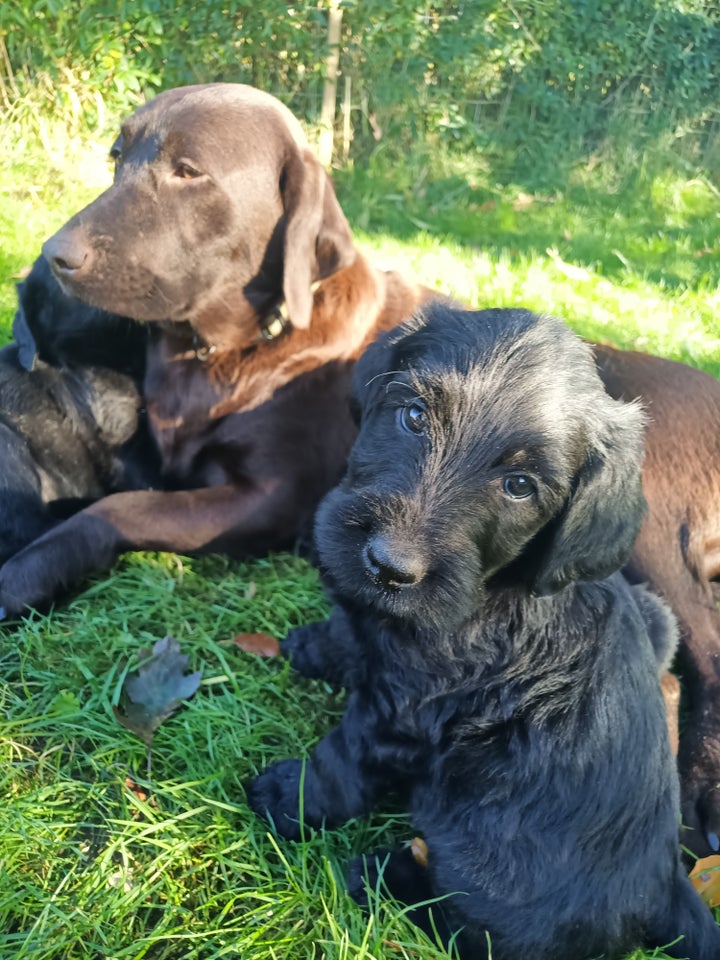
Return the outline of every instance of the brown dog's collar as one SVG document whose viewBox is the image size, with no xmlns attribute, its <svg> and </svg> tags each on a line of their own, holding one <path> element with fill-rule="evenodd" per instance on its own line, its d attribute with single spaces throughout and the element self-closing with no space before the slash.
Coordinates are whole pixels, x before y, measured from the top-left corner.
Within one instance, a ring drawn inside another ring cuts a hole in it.
<svg viewBox="0 0 720 960">
<path fill-rule="evenodd" d="M 280 304 L 260 320 L 258 333 L 245 350 L 249 351 L 254 350 L 258 344 L 271 342 L 282 336 L 290 329 L 292 325 L 287 315 L 284 304 Z M 186 360 L 194 359 L 203 362 L 209 360 L 217 351 L 217 346 L 206 342 L 198 333 L 193 333 L 191 349 L 177 356 L 177 359 Z"/>
<path fill-rule="evenodd" d="M 260 331 L 254 343 L 269 342 L 278 339 L 286 333 L 292 326 L 292 322 L 288 314 L 286 303 L 281 300 L 260 322 Z M 321 284 L 321 281 L 316 281 L 311 284 L 311 289 L 313 296 Z"/>
<path fill-rule="evenodd" d="M 270 342 L 277 339 L 282 336 L 290 329 L 292 325 L 288 316 L 285 303 L 283 302 L 276 307 L 260 321 L 260 327 L 259 332 L 255 339 L 254 343 L 266 342 Z"/>
<path fill-rule="evenodd" d="M 247 349 L 251 350 L 259 344 L 272 342 L 284 336 L 292 327 L 292 322 L 288 314 L 284 300 L 271 309 L 259 322 L 259 331 Z M 217 346 L 206 343 L 199 334 L 194 333 L 192 350 L 182 355 L 180 359 L 189 359 L 193 358 L 205 362 L 217 351 Z M 320 285 L 321 281 L 315 281 L 311 287 L 313 295 Z"/>
<path fill-rule="evenodd" d="M 216 346 L 207 344 L 196 334 L 193 338 L 193 346 L 194 358 L 201 361 L 207 361 L 216 351 Z"/>
</svg>

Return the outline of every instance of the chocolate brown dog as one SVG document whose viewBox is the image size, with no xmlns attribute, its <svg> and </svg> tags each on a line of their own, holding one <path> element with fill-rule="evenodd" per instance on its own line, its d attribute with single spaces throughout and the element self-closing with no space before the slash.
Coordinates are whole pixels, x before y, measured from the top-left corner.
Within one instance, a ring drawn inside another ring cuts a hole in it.
<svg viewBox="0 0 720 960">
<path fill-rule="evenodd" d="M 319 506 L 315 529 L 321 571 L 336 605 L 328 621 L 292 630 L 280 649 L 301 674 L 338 681 L 349 688 L 346 713 L 308 759 L 276 762 L 248 786 L 248 801 L 286 837 L 300 838 L 301 823 L 332 826 L 367 814 L 396 789 L 406 796 L 412 823 L 428 843 L 428 867 L 417 864 L 409 851 L 385 851 L 352 864 L 350 892 L 366 903 L 365 879 L 413 907 L 414 918 L 431 932 L 427 901 L 437 897 L 435 927 L 469 960 L 592 960 L 622 957 L 635 946 L 664 947 L 671 956 L 702 960 L 720 957 L 720 930 L 684 875 L 677 836 L 679 792 L 658 679 L 673 655 L 677 634 L 669 611 L 656 596 L 614 572 L 626 561 L 645 513 L 640 478 L 643 443 L 641 410 L 607 397 L 588 347 L 557 321 L 517 309 L 466 313 L 437 306 L 373 344 L 356 367 L 355 396 L 361 426 L 344 478 Z"/>
<path fill-rule="evenodd" d="M 375 271 L 356 249 L 327 175 L 307 147 L 298 122 L 275 98 L 247 86 L 220 84 L 169 91 L 142 108 L 125 123 L 112 151 L 116 164 L 115 184 L 46 243 L 44 253 L 64 290 L 91 304 L 156 323 L 152 328 L 143 392 L 162 463 L 162 489 L 119 493 L 99 500 L 18 553 L 0 570 L 0 604 L 9 615 L 48 602 L 88 573 L 107 568 L 124 549 L 158 549 L 256 554 L 291 545 L 309 524 L 318 501 L 342 473 L 354 432 L 346 401 L 352 362 L 379 330 L 398 324 L 425 294 L 393 273 Z"/>
<path fill-rule="evenodd" d="M 307 148 L 296 120 L 277 100 L 249 87 L 222 84 L 167 91 L 130 117 L 113 149 L 118 169 L 114 185 L 57 233 L 44 248 L 54 272 L 67 292 L 107 310 L 152 321 L 144 394 L 163 463 L 162 489 L 122 492 L 100 499 L 15 555 L 0 571 L 0 603 L 10 615 L 48 602 L 91 573 L 106 569 L 125 550 L 223 551 L 253 555 L 292 544 L 308 523 L 320 498 L 341 475 L 355 432 L 345 404 L 352 362 L 377 332 L 402 321 L 429 292 L 371 268 L 356 247 L 327 177 Z M 650 510 L 632 560 L 633 571 L 663 593 L 682 623 L 681 665 L 691 707 L 680 750 L 688 844 L 703 853 L 720 846 L 720 677 L 716 665 L 720 650 L 720 620 L 708 582 L 720 574 L 720 383 L 704 373 L 657 358 L 597 347 L 599 370 L 613 396 L 642 396 L 650 415 L 644 487 Z"/>
</svg>

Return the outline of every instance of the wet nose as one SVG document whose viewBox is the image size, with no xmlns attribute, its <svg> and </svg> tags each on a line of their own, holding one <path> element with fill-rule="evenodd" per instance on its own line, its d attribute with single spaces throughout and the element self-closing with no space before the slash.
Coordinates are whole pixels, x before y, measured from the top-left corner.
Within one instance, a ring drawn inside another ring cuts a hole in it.
<svg viewBox="0 0 720 960">
<path fill-rule="evenodd" d="M 421 551 L 407 543 L 394 541 L 383 535 L 377 535 L 370 538 L 365 547 L 364 554 L 364 563 L 367 573 L 376 581 L 387 587 L 400 589 L 420 583 L 427 571 L 427 563 Z"/>
<path fill-rule="evenodd" d="M 81 273 L 87 272 L 92 262 L 92 249 L 86 238 L 78 230 L 68 231 L 61 230 L 44 243 L 42 251 L 54 274 L 60 279 L 77 277 Z"/>
</svg>

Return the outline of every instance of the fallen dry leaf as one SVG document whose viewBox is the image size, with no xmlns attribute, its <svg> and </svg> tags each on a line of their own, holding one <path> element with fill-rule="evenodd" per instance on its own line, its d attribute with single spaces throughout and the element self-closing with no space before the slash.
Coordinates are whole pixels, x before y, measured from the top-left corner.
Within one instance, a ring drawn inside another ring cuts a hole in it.
<svg viewBox="0 0 720 960">
<path fill-rule="evenodd" d="M 423 867 L 428 867 L 428 849 L 427 845 L 423 839 L 416 836 L 412 841 L 410 847 L 413 858 L 417 864 Z"/>
<path fill-rule="evenodd" d="M 262 633 L 242 633 L 233 638 L 232 642 L 246 652 L 260 656 L 270 658 L 277 657 L 280 653 L 280 648 L 279 641 L 275 638 L 269 635 Z"/>
<path fill-rule="evenodd" d="M 697 861 L 690 875 L 691 882 L 705 903 L 711 907 L 720 906 L 720 855 L 714 855 Z"/>
<path fill-rule="evenodd" d="M 180 645 L 174 638 L 168 636 L 154 644 L 152 651 L 143 647 L 139 652 L 139 657 L 144 660 L 136 673 L 128 675 L 123 686 L 122 709 L 112 706 L 118 722 L 139 736 L 149 748 L 156 731 L 163 721 L 172 715 L 183 700 L 189 699 L 197 690 L 202 675 L 200 671 L 185 675 L 189 658 L 180 652 Z"/>
<path fill-rule="evenodd" d="M 142 802 L 147 801 L 148 795 L 144 788 L 137 784 L 129 775 L 125 780 L 125 786 Z"/>
</svg>

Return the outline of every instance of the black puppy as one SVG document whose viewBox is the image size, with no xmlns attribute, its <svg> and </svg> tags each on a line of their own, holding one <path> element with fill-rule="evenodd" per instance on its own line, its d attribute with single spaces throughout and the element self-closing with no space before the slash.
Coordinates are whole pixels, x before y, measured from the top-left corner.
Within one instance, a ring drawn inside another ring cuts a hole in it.
<svg viewBox="0 0 720 960">
<path fill-rule="evenodd" d="M 631 588 L 617 571 L 630 550 L 645 509 L 640 485 L 642 415 L 638 407 L 611 400 L 601 387 L 589 348 L 558 321 L 518 309 L 465 313 L 438 306 L 370 347 L 356 371 L 355 398 L 362 423 L 345 478 L 322 502 L 315 525 L 322 572 L 337 604 L 329 621 L 293 630 L 280 648 L 302 674 L 337 679 L 349 688 L 348 708 L 339 726 L 320 742 L 307 765 L 293 759 L 274 764 L 248 787 L 250 803 L 288 837 L 300 836 L 300 808 L 307 825 L 336 824 L 367 814 L 394 788 L 405 789 L 413 824 L 430 850 L 425 868 L 406 849 L 358 859 L 350 868 L 350 891 L 362 902 L 381 879 L 395 898 L 413 905 L 440 896 L 432 921 L 447 940 L 455 933 L 462 957 L 502 960 L 570 960 L 619 956 L 637 945 L 666 946 L 672 956 L 708 960 L 720 958 L 720 929 L 695 893 L 680 864 L 678 784 L 658 681 L 673 653 L 677 633 L 667 607 L 640 586 Z M 429 908 L 415 907 L 415 920 L 430 930 Z"/>
<path fill-rule="evenodd" d="M 141 411 L 140 386 L 144 372 L 147 330 L 132 321 L 86 305 L 63 294 L 44 259 L 39 259 L 26 279 L 18 287 L 19 304 L 13 325 L 14 342 L 0 351 L 0 565 L 58 521 L 91 501 L 116 489 L 149 482 L 157 457 Z"/>
</svg>

